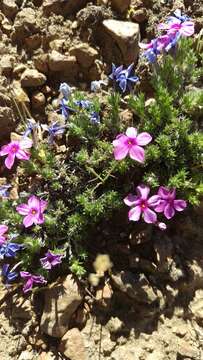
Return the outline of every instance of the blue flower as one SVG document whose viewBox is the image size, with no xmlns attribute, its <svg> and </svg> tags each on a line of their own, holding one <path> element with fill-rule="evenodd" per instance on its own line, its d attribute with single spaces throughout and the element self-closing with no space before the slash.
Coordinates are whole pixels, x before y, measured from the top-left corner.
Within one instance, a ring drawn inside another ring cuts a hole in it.
<svg viewBox="0 0 203 360">
<path fill-rule="evenodd" d="M 39 128 L 39 124 L 35 122 L 31 119 L 29 119 L 27 125 L 27 126 L 24 133 L 23 132 L 23 136 L 24 138 L 30 135 L 34 129 L 35 129 Z"/>
<path fill-rule="evenodd" d="M 7 184 L 8 185 L 1 185 L 0 188 L 0 197 L 5 198 L 7 198 L 9 196 L 8 189 L 11 188 L 11 185 Z"/>
<path fill-rule="evenodd" d="M 114 81 L 117 81 L 119 76 L 123 69 L 123 65 L 120 66 L 116 68 L 115 64 L 112 64 L 112 72 L 109 76 L 110 79 Z"/>
<path fill-rule="evenodd" d="M 4 264 L 2 267 L 2 274 L 4 277 L 6 281 L 6 283 L 14 281 L 18 276 L 18 273 L 14 271 L 10 270 L 12 271 L 9 270 L 10 265 L 8 264 Z"/>
<path fill-rule="evenodd" d="M 174 47 L 175 47 L 177 43 L 181 36 L 180 32 L 177 32 L 175 35 L 171 36 L 170 35 L 170 40 L 169 44 L 165 47 L 165 51 L 167 52 L 169 51 Z"/>
<path fill-rule="evenodd" d="M 70 112 L 71 112 L 75 113 L 76 111 L 70 107 L 68 106 L 68 102 L 64 97 L 62 100 L 61 98 L 60 104 L 60 108 L 61 114 L 65 117 L 63 118 L 68 119 Z"/>
<path fill-rule="evenodd" d="M 170 22 L 174 22 L 178 21 L 176 19 L 180 20 L 181 22 L 182 23 L 186 21 L 189 21 L 191 19 L 188 15 L 182 14 L 181 15 L 181 11 L 182 10 L 179 9 L 175 10 L 174 15 L 175 16 L 170 16 L 167 20 L 168 24 Z"/>
<path fill-rule="evenodd" d="M 98 124 L 96 125 L 100 124 L 100 116 L 98 112 L 92 112 L 90 115 L 90 122 L 93 124 Z"/>
<path fill-rule="evenodd" d="M 82 109 L 89 109 L 92 104 L 93 103 L 88 100 L 78 100 L 74 102 L 76 103 L 75 104 L 81 108 Z"/>
<path fill-rule="evenodd" d="M 62 135 L 64 133 L 66 126 L 64 125 L 60 125 L 57 121 L 52 124 L 52 125 L 48 127 L 47 125 L 42 125 L 42 127 L 46 132 L 47 130 L 49 135 L 48 142 L 49 144 L 53 144 L 54 138 L 54 137 L 58 135 Z"/>
<path fill-rule="evenodd" d="M 72 88 L 66 83 L 61 83 L 59 89 L 59 90 L 63 96 L 66 100 L 68 99 L 72 91 Z"/>
<path fill-rule="evenodd" d="M 9 242 L 11 243 L 7 242 L 9 243 L 5 243 L 0 246 L 0 259 L 4 259 L 4 257 L 8 257 L 11 258 L 16 256 L 16 252 L 22 249 L 22 245 L 15 243 Z"/>
<path fill-rule="evenodd" d="M 127 87 L 130 91 L 132 88 L 132 84 L 134 84 L 140 79 L 136 76 L 133 76 L 131 75 L 134 64 L 131 64 L 126 70 L 122 70 L 119 74 L 117 81 L 122 92 L 125 92 L 127 89 Z"/>
</svg>

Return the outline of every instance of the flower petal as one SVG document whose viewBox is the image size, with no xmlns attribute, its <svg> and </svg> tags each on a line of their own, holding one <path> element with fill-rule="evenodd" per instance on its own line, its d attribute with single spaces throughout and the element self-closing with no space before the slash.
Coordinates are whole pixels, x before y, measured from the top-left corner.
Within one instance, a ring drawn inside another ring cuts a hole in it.
<svg viewBox="0 0 203 360">
<path fill-rule="evenodd" d="M 152 207 L 158 206 L 160 201 L 160 197 L 157 195 L 153 195 L 155 196 L 150 197 L 147 202 L 148 202 L 149 206 Z"/>
<path fill-rule="evenodd" d="M 146 132 L 142 132 L 144 133 L 141 133 L 138 135 L 136 141 L 137 139 L 137 145 L 143 146 L 146 145 L 152 141 L 152 139 L 151 135 Z"/>
<path fill-rule="evenodd" d="M 42 200 L 40 200 L 40 204 L 41 212 L 44 212 L 48 205 L 48 201 Z"/>
<path fill-rule="evenodd" d="M 187 205 L 186 201 L 182 200 L 174 200 L 174 207 L 176 211 L 183 211 L 187 206 Z"/>
<path fill-rule="evenodd" d="M 8 145 L 4 145 L 3 147 L 2 145 L 0 152 L 0 156 L 2 156 L 7 155 L 10 151 L 10 146 Z"/>
<path fill-rule="evenodd" d="M 164 210 L 164 214 L 167 219 L 170 219 L 174 216 L 175 212 L 174 207 L 169 204 L 167 204 Z"/>
<path fill-rule="evenodd" d="M 142 184 L 138 186 L 137 186 L 136 190 L 137 189 L 138 196 L 143 200 L 147 200 L 150 190 L 151 189 L 147 186 L 143 184 Z"/>
<path fill-rule="evenodd" d="M 169 196 L 170 192 L 170 191 L 169 189 L 162 186 L 161 186 L 158 191 L 158 195 L 163 199 L 166 199 L 167 200 Z"/>
<path fill-rule="evenodd" d="M 33 279 L 31 278 L 29 278 L 26 282 L 23 287 L 23 292 L 26 293 L 32 289 L 33 285 Z"/>
<path fill-rule="evenodd" d="M 129 155 L 131 159 L 135 160 L 141 163 L 143 163 L 145 159 L 145 153 L 143 148 L 139 146 L 135 145 L 134 145 L 130 148 L 129 153 Z"/>
<path fill-rule="evenodd" d="M 157 216 L 155 212 L 148 208 L 147 207 L 144 211 L 144 221 L 147 223 L 156 223 L 157 219 Z"/>
<path fill-rule="evenodd" d="M 137 129 L 133 127 L 129 127 L 126 132 L 126 135 L 130 138 L 136 138 L 137 134 Z"/>
<path fill-rule="evenodd" d="M 0 236 L 4 234 L 4 233 L 8 231 L 8 226 L 4 225 L 0 225 Z"/>
<path fill-rule="evenodd" d="M 128 206 L 134 206 L 139 205 L 140 201 L 139 197 L 135 195 L 131 194 L 130 194 L 125 198 L 124 199 L 124 203 Z"/>
<path fill-rule="evenodd" d="M 15 154 L 10 153 L 5 160 L 5 166 L 9 169 L 11 169 L 14 163 L 15 158 Z"/>
<path fill-rule="evenodd" d="M 158 204 L 158 206 L 157 204 L 154 208 L 155 211 L 159 213 L 164 212 L 164 210 L 167 204 L 167 201 L 165 200 L 160 200 Z"/>
<path fill-rule="evenodd" d="M 127 145 L 125 144 L 120 143 L 120 144 L 115 147 L 114 150 L 114 156 L 116 160 L 120 160 L 124 159 L 127 155 L 129 150 Z"/>
<path fill-rule="evenodd" d="M 31 226 L 31 224 L 32 226 L 34 222 L 32 214 L 30 214 L 24 217 L 26 218 L 23 219 L 23 223 L 26 228 Z"/>
<path fill-rule="evenodd" d="M 190 21 L 187 21 L 183 23 L 180 30 L 180 33 L 184 36 L 188 37 L 193 35 L 195 30 L 194 29 L 194 23 Z"/>
<path fill-rule="evenodd" d="M 31 210 L 31 208 L 35 208 L 39 210 L 40 210 L 40 200 L 37 196 L 33 195 L 28 199 L 28 205 Z"/>
<path fill-rule="evenodd" d="M 22 215 L 27 215 L 29 213 L 29 209 L 30 210 L 28 205 L 23 203 L 23 204 L 18 205 L 16 208 L 17 212 Z"/>
<path fill-rule="evenodd" d="M 20 141 L 20 148 L 23 149 L 31 148 L 33 144 L 32 140 L 27 137 L 26 137 Z"/>
<path fill-rule="evenodd" d="M 130 221 L 138 221 L 140 218 L 141 212 L 141 208 L 138 206 L 134 207 L 128 212 L 128 217 Z"/>
<path fill-rule="evenodd" d="M 30 158 L 30 153 L 27 152 L 21 149 L 20 148 L 16 154 L 16 157 L 21 160 L 29 160 Z"/>
</svg>

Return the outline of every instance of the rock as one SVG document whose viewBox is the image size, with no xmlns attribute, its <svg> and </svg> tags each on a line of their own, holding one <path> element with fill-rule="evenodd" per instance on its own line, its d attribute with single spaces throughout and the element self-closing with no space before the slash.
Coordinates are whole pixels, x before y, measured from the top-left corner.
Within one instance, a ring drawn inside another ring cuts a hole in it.
<svg viewBox="0 0 203 360">
<path fill-rule="evenodd" d="M 24 104 L 29 105 L 30 101 L 29 97 L 28 96 L 24 90 L 23 90 L 19 81 L 15 80 L 14 80 L 12 84 L 14 95 L 15 93 L 15 98 L 17 102 L 22 103 L 26 103 Z"/>
<path fill-rule="evenodd" d="M 113 9 L 121 13 L 126 12 L 124 11 L 128 11 L 127 10 L 130 5 L 131 0 L 124 0 L 126 1 L 120 0 L 111 0 L 111 5 Z"/>
<path fill-rule="evenodd" d="M 0 132 L 2 137 L 9 134 L 13 129 L 14 131 L 15 123 L 15 119 L 14 114 L 11 108 L 6 106 L 1 107 L 0 105 Z"/>
<path fill-rule="evenodd" d="M 194 317 L 198 322 L 203 323 L 203 290 L 201 289 L 200 289 L 195 292 L 195 296 L 191 302 L 190 303 L 189 308 Z"/>
<path fill-rule="evenodd" d="M 116 317 L 112 317 L 108 322 L 106 326 L 107 326 L 107 327 L 111 334 L 112 333 L 117 333 L 121 331 L 124 325 L 122 321 L 118 318 Z"/>
<path fill-rule="evenodd" d="M 21 77 L 21 83 L 23 87 L 35 87 L 42 86 L 46 81 L 46 76 L 38 71 L 39 70 L 33 69 L 26 69 L 23 73 Z"/>
<path fill-rule="evenodd" d="M 111 300 L 113 293 L 111 286 L 109 284 L 105 284 L 103 288 L 97 290 L 96 295 L 97 305 L 101 306 L 103 308 L 107 308 L 108 310 L 111 305 Z"/>
<path fill-rule="evenodd" d="M 110 20 L 104 20 L 103 22 L 104 30 L 112 39 L 114 43 L 115 41 L 120 50 L 123 58 L 123 63 L 125 64 L 129 64 L 136 61 L 138 57 L 139 53 L 139 48 L 140 34 L 139 25 L 135 23 L 131 22 L 114 20 L 112 19 L 108 19 Z"/>
<path fill-rule="evenodd" d="M 53 50 L 49 55 L 48 62 L 49 69 L 52 71 L 59 71 L 67 73 L 71 72 L 75 75 L 77 73 L 78 69 L 77 61 L 75 56 L 64 55 L 60 53 L 57 51 Z"/>
<path fill-rule="evenodd" d="M 19 64 L 15 66 L 13 70 L 13 75 L 17 78 L 26 70 L 26 66 L 23 64 Z"/>
<path fill-rule="evenodd" d="M 28 50 L 35 50 L 39 48 L 40 48 L 42 41 L 42 36 L 41 38 L 40 34 L 34 34 L 30 36 L 25 38 L 25 45 L 27 46 Z"/>
<path fill-rule="evenodd" d="M 70 55 L 75 55 L 78 62 L 81 66 L 85 68 L 89 68 L 91 66 L 98 56 L 99 55 L 97 50 L 90 46 L 89 44 L 85 43 L 81 43 L 77 45 L 76 45 L 70 49 Z"/>
<path fill-rule="evenodd" d="M 3 12 L 6 16 L 6 17 L 10 18 L 14 18 L 18 11 L 18 6 L 16 4 L 15 0 L 3 0 L 2 2 L 2 6 Z"/>
<path fill-rule="evenodd" d="M 83 340 L 83 338 L 80 332 L 77 328 L 73 328 L 67 332 L 66 333 L 61 340 L 61 342 L 59 346 L 59 351 L 71 360 L 87 360 L 87 356 Z"/>
<path fill-rule="evenodd" d="M 41 331 L 51 336 L 58 337 L 62 337 L 67 331 L 69 327 L 69 322 L 73 314 L 77 308 L 80 304 L 83 298 L 83 294 L 78 284 L 72 275 L 68 275 L 64 281 L 56 283 L 49 289 L 45 291 L 45 304 L 44 309 L 41 320 Z"/>
<path fill-rule="evenodd" d="M 185 357 L 189 357 L 190 359 L 199 360 L 200 358 L 200 351 L 196 347 L 191 345 L 187 342 L 186 341 L 181 339 L 180 341 L 179 339 L 177 346 L 178 344 L 177 350 L 179 355 L 185 359 Z"/>
<path fill-rule="evenodd" d="M 33 360 L 34 354 L 34 353 L 26 350 L 22 352 L 18 358 L 18 360 Z"/>
<path fill-rule="evenodd" d="M 37 110 L 38 109 L 44 107 L 46 102 L 46 99 L 43 93 L 38 91 L 34 93 L 33 92 L 31 102 L 33 109 Z"/>
<path fill-rule="evenodd" d="M 36 23 L 37 15 L 36 17 L 36 12 L 31 8 L 25 8 L 23 9 L 17 13 L 14 24 L 14 30 L 12 34 L 12 39 L 15 41 L 21 41 L 25 38 L 37 32 L 39 29 Z"/>
<path fill-rule="evenodd" d="M 60 15 L 66 16 L 77 11 L 86 5 L 87 1 L 88 0 L 76 0 L 72 1 L 56 0 L 44 0 L 43 3 L 43 13 L 44 11 L 45 15 L 49 15 L 52 13 L 54 13 Z"/>
<path fill-rule="evenodd" d="M 48 67 L 48 54 L 41 54 L 39 55 L 38 55 L 33 58 L 35 67 L 38 71 L 43 73 L 46 74 L 47 74 L 49 70 Z"/>
<path fill-rule="evenodd" d="M 18 294 L 13 296 L 12 313 L 12 319 L 16 320 L 17 319 L 25 320 L 27 321 L 33 318 L 34 316 L 33 309 L 31 303 L 32 302 L 28 299 L 23 298 L 25 297 L 19 297 L 19 295 Z"/>
<path fill-rule="evenodd" d="M 146 8 L 140 8 L 142 9 L 138 9 L 134 11 L 133 12 L 132 17 L 131 15 L 132 20 L 138 23 L 141 23 L 147 20 L 148 16 L 148 13 Z"/>
<path fill-rule="evenodd" d="M 122 271 L 119 273 L 112 273 L 111 277 L 114 284 L 116 288 L 117 288 L 122 292 L 127 294 L 131 299 L 135 300 L 140 303 L 146 304 L 150 304 L 157 300 L 157 298 L 158 298 L 153 289 L 150 285 L 147 279 L 144 274 L 138 275 L 136 275 L 128 271 Z"/>
<path fill-rule="evenodd" d="M 1 57 L 0 64 L 0 68 L 1 74 L 6 76 L 8 77 L 10 76 L 13 69 L 14 57 L 10 55 L 4 55 Z"/>
</svg>

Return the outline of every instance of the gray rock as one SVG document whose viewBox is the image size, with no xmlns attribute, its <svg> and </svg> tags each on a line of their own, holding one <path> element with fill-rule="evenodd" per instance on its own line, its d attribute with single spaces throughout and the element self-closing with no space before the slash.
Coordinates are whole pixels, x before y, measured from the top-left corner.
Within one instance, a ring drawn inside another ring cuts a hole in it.
<svg viewBox="0 0 203 360">
<path fill-rule="evenodd" d="M 122 271 L 119 273 L 114 273 L 111 275 L 114 285 L 122 292 L 127 294 L 131 299 L 135 300 L 140 303 L 146 304 L 150 304 L 157 300 L 158 298 L 153 289 L 150 285 L 147 279 L 144 274 L 138 275 L 136 275 L 128 271 Z"/>
<path fill-rule="evenodd" d="M 73 328 L 67 332 L 66 333 L 61 340 L 60 346 L 59 347 L 59 351 L 71 360 L 87 360 L 87 356 L 83 340 L 83 338 L 80 332 L 77 328 Z"/>
<path fill-rule="evenodd" d="M 46 81 L 46 76 L 35 69 L 26 69 L 21 76 L 21 85 L 24 87 L 36 87 L 44 85 L 44 84 Z"/>
<path fill-rule="evenodd" d="M 69 328 L 69 322 L 73 314 L 76 310 L 80 304 L 83 298 L 83 294 L 81 289 L 76 281 L 72 275 L 68 275 L 63 282 L 59 282 L 55 284 L 49 289 L 45 291 L 45 304 L 44 309 L 41 320 L 41 331 L 51 336 L 56 337 L 62 337 L 66 333 Z"/>
<path fill-rule="evenodd" d="M 112 41 L 116 43 L 120 50 L 123 58 L 123 63 L 128 64 L 129 64 L 136 61 L 138 57 L 139 53 L 140 30 L 138 24 L 131 22 L 114 20 L 112 19 L 108 19 L 110 20 L 105 20 L 103 21 L 104 31 L 111 37 Z"/>
<path fill-rule="evenodd" d="M 77 62 L 75 56 L 64 55 L 55 50 L 54 50 L 49 54 L 48 63 L 49 69 L 52 71 L 61 71 L 66 72 L 66 73 L 70 71 L 74 73 L 77 72 L 78 68 Z"/>
</svg>

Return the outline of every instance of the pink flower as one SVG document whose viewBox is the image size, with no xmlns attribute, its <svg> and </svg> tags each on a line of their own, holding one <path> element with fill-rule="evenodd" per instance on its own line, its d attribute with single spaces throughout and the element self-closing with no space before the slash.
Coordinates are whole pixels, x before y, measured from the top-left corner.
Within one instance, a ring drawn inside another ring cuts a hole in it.
<svg viewBox="0 0 203 360">
<path fill-rule="evenodd" d="M 171 40 L 169 36 L 167 35 L 162 35 L 164 36 L 159 36 L 158 38 L 151 40 L 151 42 L 147 44 L 143 43 L 139 43 L 140 48 L 143 49 L 147 50 L 152 49 L 152 50 L 156 48 L 156 51 L 158 51 L 158 53 L 162 52 L 165 48 L 170 42 Z"/>
<path fill-rule="evenodd" d="M 181 20 L 173 18 L 176 20 L 170 21 L 167 23 L 163 23 L 159 24 L 158 29 L 161 30 L 167 30 L 167 34 L 170 35 L 172 35 L 178 32 L 179 32 L 181 36 L 188 37 L 193 35 L 195 31 L 194 26 L 194 22 L 190 21 L 181 22 Z"/>
<path fill-rule="evenodd" d="M 16 209 L 20 214 L 25 216 L 23 223 L 26 228 L 29 227 L 34 224 L 41 224 L 45 221 L 43 213 L 44 212 L 47 206 L 47 201 L 42 200 L 36 196 L 34 195 L 28 199 L 28 204 L 24 204 L 18 205 Z"/>
<path fill-rule="evenodd" d="M 157 214 L 150 208 L 155 208 L 159 203 L 160 199 L 158 195 L 155 195 L 149 198 L 148 197 L 148 196 L 150 192 L 150 188 L 149 187 L 142 184 L 142 185 L 137 186 L 136 191 L 137 189 L 137 195 L 134 195 L 130 194 L 124 199 L 124 203 L 128 206 L 132 207 L 128 214 L 129 220 L 135 221 L 139 221 L 140 218 L 143 213 L 144 221 L 147 223 L 156 223 L 157 221 Z"/>
<path fill-rule="evenodd" d="M 17 159 L 24 160 L 29 160 L 30 156 L 30 153 L 24 150 L 32 147 L 32 141 L 29 139 L 27 138 L 20 141 L 12 141 L 8 144 L 3 146 L 2 147 L 0 151 L 0 156 L 4 156 L 7 155 L 6 159 L 5 160 L 5 166 L 9 169 L 11 169 L 14 163 L 15 159 L 15 156 Z"/>
<path fill-rule="evenodd" d="M 129 127 L 126 132 L 126 136 L 125 134 L 121 134 L 117 136 L 115 140 L 113 141 L 114 151 L 114 156 L 116 160 L 120 160 L 124 159 L 129 153 L 130 158 L 134 160 L 136 160 L 141 163 L 143 163 L 145 159 L 145 154 L 144 150 L 142 146 L 146 145 L 152 141 L 152 137 L 148 133 L 144 132 L 137 135 L 137 131 L 138 130 L 133 127 Z"/>
<path fill-rule="evenodd" d="M 160 187 L 158 193 L 158 194 L 160 198 L 161 199 L 159 204 L 155 207 L 155 211 L 159 213 L 164 212 L 164 214 L 167 219 L 171 219 L 175 214 L 175 211 L 179 211 L 178 212 L 182 211 L 186 208 L 187 204 L 186 201 L 180 199 L 178 200 L 175 199 L 176 195 L 176 190 L 174 189 L 170 190 L 164 187 Z"/>
<path fill-rule="evenodd" d="M 22 271 L 21 270 L 20 275 L 24 280 L 25 278 L 25 283 L 23 287 L 23 292 L 25 293 L 29 292 L 32 288 L 34 284 L 46 284 L 47 282 L 44 278 L 43 276 L 39 275 L 32 275 L 31 273 Z"/>
<path fill-rule="evenodd" d="M 0 246 L 5 243 L 6 239 L 5 236 L 3 236 L 8 230 L 8 226 L 4 225 L 0 225 Z"/>
</svg>

